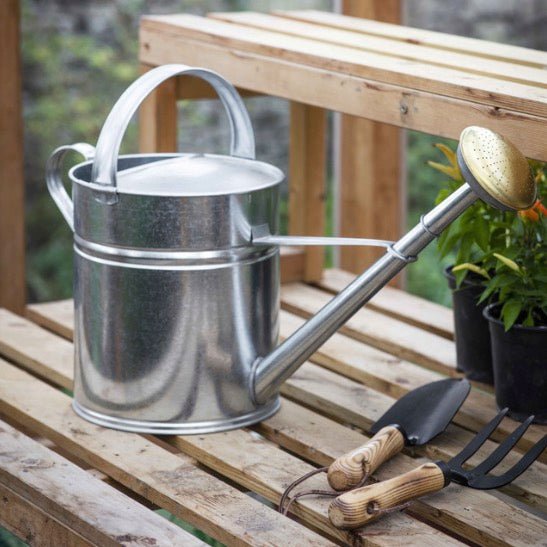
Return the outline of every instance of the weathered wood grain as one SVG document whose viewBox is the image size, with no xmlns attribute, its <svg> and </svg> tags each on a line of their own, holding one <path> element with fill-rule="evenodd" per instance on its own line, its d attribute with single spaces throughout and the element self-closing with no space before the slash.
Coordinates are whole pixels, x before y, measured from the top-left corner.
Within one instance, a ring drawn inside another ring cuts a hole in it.
<svg viewBox="0 0 547 547">
<path fill-rule="evenodd" d="M 482 125 L 506 135 L 526 156 L 547 160 L 546 131 L 545 117 L 527 113 L 522 107 L 507 108 L 492 104 L 481 104 L 477 102 L 384 82 L 355 75 L 287 61 L 275 55 L 267 56 L 250 51 L 245 48 L 226 47 L 176 34 L 170 35 L 167 46 L 164 31 L 143 26 L 140 30 L 141 62 L 153 65 L 175 62 L 205 66 L 219 72 L 237 86 L 256 91 L 373 120 L 449 138 L 458 138 L 462 130 L 469 125 Z"/>
<path fill-rule="evenodd" d="M 63 525 L 22 496 L 0 483 L 0 524 L 27 544 L 33 547 L 49 547 L 53 545 L 67 547 L 77 547 L 93 545 L 82 537 Z"/>
<path fill-rule="evenodd" d="M 294 473 L 311 471 L 312 467 L 280 450 L 272 444 L 262 442 L 251 433 L 242 430 L 234 432 L 203 436 L 173 437 L 171 442 L 191 456 L 199 454 L 199 461 L 247 488 L 252 490 L 273 501 L 278 502 L 283 490 L 295 477 Z M 328 500 L 311 500 L 302 504 L 302 511 L 298 511 L 299 516 L 308 524 L 339 540 L 350 540 L 347 536 L 338 532 L 331 527 L 326 516 Z M 404 516 L 405 529 L 410 529 L 415 537 L 421 537 L 421 543 L 434 545 L 441 538 L 436 531 Z M 390 534 L 385 538 L 378 534 L 378 539 L 371 544 L 389 546 L 401 541 L 402 537 L 389 525 Z M 33 371 L 43 377 L 48 379 L 48 364 L 39 367 L 33 366 Z M 53 348 L 58 340 L 65 342 L 52 334 L 44 331 L 49 337 L 48 344 Z M 73 375 L 72 370 L 66 372 L 65 383 L 71 386 Z M 32 324 L 22 319 L 19 328 L 24 323 L 31 329 Z M 127 485 L 119 476 L 108 474 Z M 74 415 L 71 419 L 87 424 Z M 3 397 L 0 378 L 0 399 Z M 211 450 L 205 450 L 203 446 L 210 446 Z M 379 530 L 387 530 L 383 524 Z M 85 456 L 79 455 L 86 461 Z M 374 530 L 368 532 L 376 534 Z"/>
<path fill-rule="evenodd" d="M 358 50 L 334 44 L 327 44 L 314 40 L 285 35 L 221 21 L 184 14 L 185 15 L 149 16 L 141 19 L 141 29 L 160 31 L 169 36 L 171 46 L 175 37 L 206 41 L 213 44 L 240 49 L 266 56 L 276 56 L 290 62 L 314 66 L 321 69 L 347 73 L 383 82 L 465 99 L 471 99 L 475 102 L 523 111 L 542 116 L 547 116 L 547 95 L 544 89 L 528 85 L 493 78 L 416 61 L 399 59 L 378 53 L 368 52 L 365 65 L 363 61 L 363 54 Z"/>
<path fill-rule="evenodd" d="M 452 310 L 446 307 L 411 294 L 405 291 L 386 286 L 379 291 L 367 304 L 368 309 L 380 312 L 406 323 L 416 326 L 423 330 L 430 332 L 451 340 L 454 338 L 454 323 Z M 340 269 L 330 268 L 324 270 L 322 278 L 316 283 L 318 287 L 331 293 L 338 293 L 355 279 L 355 275 Z"/>
<path fill-rule="evenodd" d="M 363 384 L 364 398 L 370 400 L 370 394 L 380 392 L 394 398 L 398 398 L 413 389 L 430 382 L 442 379 L 444 376 L 339 334 L 335 334 L 310 359 L 322 366 L 345 376 L 345 381 L 351 379 Z M 492 395 L 479 389 L 473 389 L 463 406 L 453 420 L 468 429 L 479 431 L 497 412 Z M 533 424 L 517 446 L 521 450 L 526 451 L 545 434 L 547 427 Z M 290 313 L 281 311 L 281 337 L 287 337 L 303 323 L 302 319 Z M 501 440 L 518 426 L 518 422 L 506 417 L 498 429 L 491 435 L 492 439 Z M 37 321 L 42 321 L 55 331 L 56 320 L 49 314 L 42 314 L 40 305 L 36 305 L 33 312 Z M 529 486 L 543 499 L 545 495 L 541 488 L 534 488 L 538 481 L 530 481 Z M 71 307 L 71 301 L 65 301 L 65 310 L 60 315 L 60 321 L 67 321 L 66 309 Z M 519 455 L 511 453 L 506 460 L 514 463 Z M 374 415 L 370 416 L 367 427 L 381 415 Z M 446 457 L 452 457 L 457 451 L 454 446 L 452 451 L 446 452 Z M 70 324 L 66 322 L 62 324 L 61 330 L 70 329 Z M 541 455 L 540 461 L 547 463 L 547 455 Z M 393 402 L 392 398 L 390 403 L 385 403 L 385 411 Z M 352 387 L 354 399 L 360 397 L 354 393 L 356 388 Z M 436 441 L 432 441 L 426 447 L 432 447 Z M 355 382 L 350 382 L 348 386 L 355 386 Z M 32 367 L 32 358 L 27 366 Z M 34 328 L 32 324 L 27 324 L 28 328 Z M 340 401 L 344 400 L 345 395 L 341 395 Z M 8 347 L 6 351 L 16 351 Z M 0 336 L 0 348 L 3 341 Z M 323 402 L 317 404 L 320 409 Z M 346 416 L 345 421 L 352 422 Z M 358 422 L 359 427 L 365 427 Z M 338 380 L 338 375 L 333 376 Z M 52 364 L 55 369 L 55 361 Z"/>
<path fill-rule="evenodd" d="M 200 540 L 119 492 L 40 444 L 32 440 L 0 420 L 0 483 L 39 508 L 42 514 L 46 514 L 93 544 L 106 547 L 121 545 L 153 545 L 170 547 L 176 545 L 201 546 L 206 545 Z M 52 540 L 41 530 L 36 537 L 43 545 Z"/>
<path fill-rule="evenodd" d="M 279 493 L 296 474 L 282 475 L 284 470 L 298 467 L 302 474 L 310 469 L 299 468 L 301 462 L 291 460 L 277 466 L 277 461 L 284 461 L 285 456 L 275 455 L 272 447 L 266 447 L 251 436 L 229 432 L 212 436 L 190 436 L 171 440 L 189 454 L 198 455 L 198 459 L 219 472 L 276 501 Z M 307 364 L 291 379 L 285 384 L 284 391 L 292 397 L 344 421 L 366 429 L 393 403 L 393 399 L 332 373 Z M 284 427 L 278 424 L 283 415 L 283 408 L 278 415 L 260 425 L 260 431 L 270 437 L 269 431 L 274 431 L 273 440 L 295 452 L 321 465 L 329 463 L 335 458 L 363 443 L 364 437 L 314 413 L 310 418 L 311 412 L 285 401 L 284 405 L 289 405 Z M 536 463 L 506 491 L 540 507 L 545 506 L 545 492 L 540 483 L 545 468 Z M 461 521 L 469 517 L 468 512 L 457 513 L 448 500 L 442 511 L 447 511 L 447 528 L 452 530 L 455 525 L 460 535 L 462 527 Z M 496 507 L 497 500 L 482 501 L 468 491 L 459 501 L 456 507 L 468 507 L 476 501 L 480 504 L 486 503 L 502 512 L 506 510 L 505 506 Z M 431 450 L 436 450 L 435 457 L 448 458 L 458 452 L 468 439 L 458 445 L 443 451 L 442 443 Z M 435 512 L 427 505 L 416 510 L 431 519 L 433 514 L 438 519 L 439 507 Z M 414 465 L 410 460 L 403 466 L 404 460 L 398 457 L 397 473 L 407 470 Z M 466 537 L 478 537 L 475 531 L 480 528 L 480 518 L 466 533 Z M 508 459 L 513 463 L 519 458 L 518 454 L 509 454 Z M 384 472 L 389 466 L 382 466 L 379 477 L 385 477 Z M 491 451 L 495 445 L 491 442 L 484 449 Z M 273 476 L 282 476 L 286 478 L 276 481 Z M 319 517 L 307 515 L 310 519 Z M 346 438 L 351 442 L 341 442 Z"/>
<path fill-rule="evenodd" d="M 173 454 L 141 436 L 107 429 L 95 426 L 76 416 L 70 405 L 71 398 L 0 358 L 0 413 L 9 415 L 14 419 L 53 441 L 129 488 L 220 541 L 235 545 L 329 545 L 329 541 L 286 518 L 198 468 L 191 458 L 178 454 Z"/>
<path fill-rule="evenodd" d="M 344 427 L 331 419 L 285 398 L 281 411 L 269 419 L 258 424 L 255 429 L 267 438 L 293 452 L 321 466 L 328 466 L 336 458 L 353 450 L 362 444 L 368 438 L 358 431 Z M 536 462 L 524 474 L 511 484 L 504 487 L 503 491 L 527 504 L 537 508 L 547 514 L 547 501 L 543 478 L 547 472 L 546 465 Z M 421 449 L 411 449 L 411 453 L 419 453 L 433 460 L 441 459 L 446 460 L 454 456 L 470 441 L 474 434 L 454 425 L 449 425 L 445 434 L 440 435 Z M 414 462 L 400 454 L 383 465 L 372 476 L 372 480 L 383 480 L 410 469 Z M 476 465 L 495 450 L 498 444 L 488 440 L 467 463 L 472 466 Z M 514 465 L 521 455 L 511 452 L 496 471 L 497 473 Z"/>
<path fill-rule="evenodd" d="M 290 398 L 340 422 L 357 426 L 366 431 L 392 406 L 395 400 L 387 396 L 327 370 L 321 370 L 311 364 L 305 364 L 282 386 L 282 393 Z M 545 509 L 547 508 L 547 494 L 542 477 L 546 472 L 545 455 L 538 462 L 534 463 L 525 474 L 514 481 L 506 490 L 512 495 Z M 430 441 L 425 447 L 413 447 L 413 452 L 419 453 L 442 459 L 448 459 L 455 456 L 475 434 L 456 427 L 449 426 L 448 432 Z M 496 448 L 497 444 L 488 440 L 476 455 L 467 462 L 474 466 Z M 516 463 L 523 455 L 515 450 L 506 455 L 503 467 L 507 468 Z M 511 431 L 516 427 L 502 422 L 502 426 Z M 537 427 L 534 436 L 544 434 L 542 428 Z M 458 441 L 446 441 L 447 437 L 455 437 Z M 499 437 L 505 438 L 506 432 Z"/>
</svg>

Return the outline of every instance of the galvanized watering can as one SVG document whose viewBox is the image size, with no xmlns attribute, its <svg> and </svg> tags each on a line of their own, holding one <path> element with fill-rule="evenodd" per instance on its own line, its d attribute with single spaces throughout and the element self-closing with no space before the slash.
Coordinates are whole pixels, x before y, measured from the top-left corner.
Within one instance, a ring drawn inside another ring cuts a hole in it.
<svg viewBox="0 0 547 547">
<path fill-rule="evenodd" d="M 419 224 L 396 243 L 355 239 L 278 236 L 278 202 L 283 173 L 275 167 L 255 160 L 254 139 L 248 114 L 235 88 L 215 72 L 178 65 L 167 65 L 149 71 L 130 86 L 120 98 L 106 120 L 96 147 L 81 143 L 56 149 L 47 163 L 47 182 L 50 193 L 74 233 L 75 374 L 74 411 L 94 423 L 123 430 L 164 434 L 206 433 L 240 427 L 265 419 L 279 409 L 278 387 L 332 334 L 462 212 L 479 197 L 503 209 L 527 208 L 534 202 L 535 189 L 526 160 L 510 143 L 491 131 L 474 127 L 464 129 L 458 151 L 459 163 L 467 183 L 422 218 Z M 120 144 L 129 121 L 145 97 L 167 78 L 183 74 L 203 78 L 215 88 L 226 110 L 231 128 L 231 152 L 229 156 L 206 154 L 143 154 L 118 156 Z M 279 244 L 383 244 L 388 252 L 277 348 L 279 312 Z M 86 160 L 71 168 L 72 201 L 62 184 L 61 161 L 69 149 L 79 152 Z"/>
</svg>

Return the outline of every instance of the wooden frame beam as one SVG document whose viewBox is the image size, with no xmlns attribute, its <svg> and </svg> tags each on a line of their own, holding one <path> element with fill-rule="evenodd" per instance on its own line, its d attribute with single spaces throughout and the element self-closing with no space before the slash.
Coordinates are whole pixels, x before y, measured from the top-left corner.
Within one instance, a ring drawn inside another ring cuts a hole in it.
<svg viewBox="0 0 547 547">
<path fill-rule="evenodd" d="M 23 132 L 21 84 L 20 33 L 20 9 L 19 0 L 1 0 L 0 5 L 0 36 L 2 36 L 2 45 L 0 52 L 0 157 L 0 306 L 19 313 L 23 312 L 26 300 L 25 247 L 25 224 L 23 153 Z"/>
</svg>

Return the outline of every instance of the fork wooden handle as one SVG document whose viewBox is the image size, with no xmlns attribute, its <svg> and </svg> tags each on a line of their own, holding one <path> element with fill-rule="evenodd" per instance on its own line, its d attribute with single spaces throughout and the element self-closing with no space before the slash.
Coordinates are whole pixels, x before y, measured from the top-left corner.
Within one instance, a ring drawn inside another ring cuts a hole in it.
<svg viewBox="0 0 547 547">
<path fill-rule="evenodd" d="M 440 467 L 434 463 L 430 462 L 404 474 L 391 479 L 373 484 L 344 493 L 337 497 L 331 504 L 329 508 L 329 517 L 331 522 L 335 527 L 345 529 L 352 529 L 360 527 L 380 517 L 382 513 L 423 495 L 441 490 L 445 485 L 445 477 Z"/>
<path fill-rule="evenodd" d="M 358 485 L 365 477 L 372 473 L 383 463 L 402 450 L 404 443 L 404 436 L 398 428 L 393 426 L 386 426 L 379 431 L 368 442 L 356 449 L 338 458 L 328 468 L 328 480 L 331 487 L 338 491 L 347 490 Z"/>
</svg>

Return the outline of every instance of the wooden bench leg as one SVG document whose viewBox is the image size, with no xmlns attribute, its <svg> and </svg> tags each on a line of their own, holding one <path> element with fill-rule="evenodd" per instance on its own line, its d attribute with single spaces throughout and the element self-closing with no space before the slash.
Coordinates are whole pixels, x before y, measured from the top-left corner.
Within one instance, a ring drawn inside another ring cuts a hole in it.
<svg viewBox="0 0 547 547">
<path fill-rule="evenodd" d="M 324 109 L 295 102 L 291 102 L 290 116 L 290 146 L 289 169 L 289 233 L 299 235 L 324 235 L 325 227 L 325 203 L 326 189 L 325 185 L 326 155 L 325 137 L 326 133 L 326 113 Z M 324 259 L 324 249 L 320 247 L 306 247 L 305 251 L 304 268 L 304 281 L 318 281 L 322 275 Z"/>
<path fill-rule="evenodd" d="M 342 118 L 340 148 L 341 162 L 340 185 L 340 234 L 349 237 L 366 237 L 395 240 L 399 237 L 403 229 L 403 193 L 400 187 L 400 149 L 399 140 L 400 130 L 394 127 L 351 116 L 346 115 Z M 355 248 L 350 247 L 341 247 L 340 264 L 342 269 L 356 273 L 360 273 L 385 251 L 372 247 Z"/>
<path fill-rule="evenodd" d="M 144 101 L 139 112 L 139 149 L 141 153 L 168 152 L 175 152 L 177 148 L 177 78 L 170 78 L 162 84 Z M 141 74 L 153 67 L 141 64 Z"/>
<path fill-rule="evenodd" d="M 23 126 L 21 101 L 20 38 L 19 26 L 20 16 L 20 8 L 18 0 L 3 0 L 0 4 L 0 35 L 2 35 L 2 46 L 0 50 L 0 116 L 3 126 L 0 137 L 0 306 L 22 314 L 26 300 L 25 265 L 25 241 L 24 228 L 25 214 L 23 164 Z"/>
<path fill-rule="evenodd" d="M 404 227 L 404 190 L 400 187 L 401 161 L 400 130 L 395 127 L 343 114 L 341 118 L 340 145 L 340 186 L 340 231 L 341 235 L 351 237 L 368 237 L 395 240 L 401 235 Z M 342 12 L 347 15 L 392 23 L 400 23 L 401 11 L 401 0 L 342 0 Z M 343 269 L 359 274 L 384 252 L 373 247 L 363 248 L 342 247 L 340 253 L 340 265 Z"/>
</svg>

